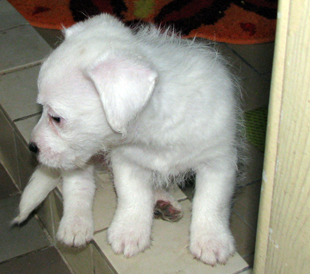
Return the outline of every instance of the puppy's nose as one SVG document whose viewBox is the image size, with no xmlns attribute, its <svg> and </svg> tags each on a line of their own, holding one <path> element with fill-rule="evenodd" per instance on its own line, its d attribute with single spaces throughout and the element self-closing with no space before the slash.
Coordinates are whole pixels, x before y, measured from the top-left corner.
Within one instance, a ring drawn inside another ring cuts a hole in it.
<svg viewBox="0 0 310 274">
<path fill-rule="evenodd" d="M 29 145 L 29 150 L 34 153 L 37 154 L 39 152 L 39 148 L 37 146 L 34 142 L 30 142 Z"/>
</svg>

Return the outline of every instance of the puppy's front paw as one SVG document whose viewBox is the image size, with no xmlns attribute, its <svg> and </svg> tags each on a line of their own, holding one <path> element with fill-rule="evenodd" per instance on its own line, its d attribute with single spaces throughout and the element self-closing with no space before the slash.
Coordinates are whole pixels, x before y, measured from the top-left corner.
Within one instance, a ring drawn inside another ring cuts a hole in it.
<svg viewBox="0 0 310 274">
<path fill-rule="evenodd" d="M 151 224 L 147 225 L 145 224 L 141 224 L 138 222 L 113 222 L 108 230 L 108 241 L 111 245 L 114 252 L 118 254 L 123 253 L 126 257 L 130 257 L 135 255 L 144 250 L 150 246 Z"/>
<path fill-rule="evenodd" d="M 58 240 L 69 246 L 78 247 L 82 247 L 92 240 L 94 227 L 93 226 L 93 220 L 90 218 L 86 218 L 75 216 L 74 217 L 64 218 L 61 220 L 58 231 L 56 237 Z"/>
<path fill-rule="evenodd" d="M 190 250 L 194 257 L 198 259 L 207 264 L 214 266 L 218 263 L 225 264 L 229 258 L 229 257 L 233 255 L 235 251 L 235 242 L 233 237 L 229 231 L 224 233 L 209 232 L 205 230 L 203 230 L 196 233 L 192 233 L 190 241 Z"/>
</svg>

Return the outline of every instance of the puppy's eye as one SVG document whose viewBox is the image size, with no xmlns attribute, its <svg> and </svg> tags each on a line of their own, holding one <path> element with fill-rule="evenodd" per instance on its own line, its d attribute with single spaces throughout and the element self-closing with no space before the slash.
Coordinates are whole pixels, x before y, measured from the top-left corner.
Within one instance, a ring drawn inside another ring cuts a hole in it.
<svg viewBox="0 0 310 274">
<path fill-rule="evenodd" d="M 56 116 L 51 116 L 51 119 L 57 123 L 60 123 L 61 122 L 61 118 Z"/>
</svg>

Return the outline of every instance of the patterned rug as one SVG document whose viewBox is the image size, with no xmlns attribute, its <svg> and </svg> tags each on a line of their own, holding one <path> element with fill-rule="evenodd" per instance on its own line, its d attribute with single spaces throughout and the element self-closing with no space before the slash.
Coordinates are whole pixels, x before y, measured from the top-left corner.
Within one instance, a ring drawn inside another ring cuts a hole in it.
<svg viewBox="0 0 310 274">
<path fill-rule="evenodd" d="M 277 0 L 7 0 L 34 26 L 53 29 L 60 29 L 63 27 L 68 27 L 77 22 L 81 21 L 90 16 L 96 15 L 103 12 L 113 14 L 122 20 L 129 26 L 137 22 L 152 22 L 161 26 L 171 26 L 185 38 L 200 37 L 220 42 L 224 42 L 238 44 L 249 44 L 269 42 L 274 40 L 275 34 L 277 10 Z"/>
</svg>

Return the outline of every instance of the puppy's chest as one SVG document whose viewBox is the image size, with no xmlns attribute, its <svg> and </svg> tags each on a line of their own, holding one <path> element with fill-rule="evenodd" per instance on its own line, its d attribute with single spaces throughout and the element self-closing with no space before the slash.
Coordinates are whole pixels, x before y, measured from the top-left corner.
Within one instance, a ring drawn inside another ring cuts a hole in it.
<svg viewBox="0 0 310 274">
<path fill-rule="evenodd" d="M 148 147 L 131 146 L 123 149 L 121 153 L 128 159 L 133 162 L 140 166 L 165 174 L 177 175 L 182 172 L 184 172 L 193 167 L 194 155 L 190 155 L 186 149 L 181 149 L 177 147 L 166 147 L 162 148 Z"/>
</svg>

